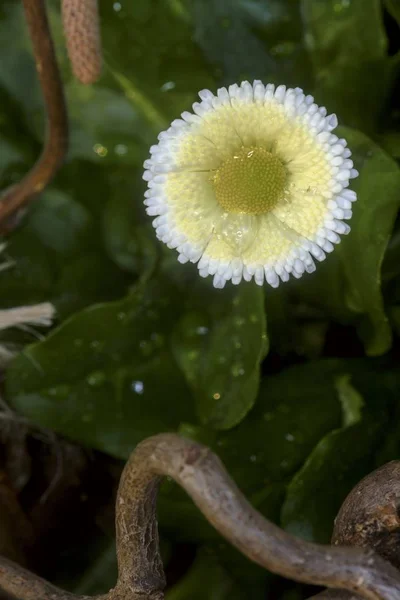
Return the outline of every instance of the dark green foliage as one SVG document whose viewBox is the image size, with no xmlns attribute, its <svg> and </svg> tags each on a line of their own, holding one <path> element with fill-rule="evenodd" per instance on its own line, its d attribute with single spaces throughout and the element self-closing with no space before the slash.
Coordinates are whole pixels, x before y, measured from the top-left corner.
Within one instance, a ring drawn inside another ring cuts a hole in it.
<svg viewBox="0 0 400 600">
<path fill-rule="evenodd" d="M 397 0 L 148 0 L 100 1 L 105 62 L 104 74 L 96 86 L 85 87 L 72 80 L 62 37 L 58 1 L 48 3 L 71 119 L 71 145 L 67 162 L 52 185 L 28 211 L 19 230 L 10 237 L 5 257 L 15 260 L 12 268 L 0 272 L 1 308 L 51 300 L 58 310 L 55 328 L 30 346 L 10 331 L 1 338 L 20 343 L 20 351 L 6 372 L 5 395 L 10 406 L 23 416 L 82 445 L 125 460 L 140 439 L 161 431 L 176 431 L 205 443 L 218 453 L 238 485 L 262 513 L 298 535 L 322 542 L 329 542 L 334 516 L 350 488 L 377 464 L 400 456 L 400 378 L 397 371 L 400 325 L 400 231 L 397 216 L 400 203 L 400 131 L 398 110 L 400 13 Z M 303 87 L 337 115 L 361 176 L 354 184 L 360 198 L 354 208 L 351 234 L 314 274 L 275 290 L 247 284 L 216 291 L 209 280 L 199 279 L 194 265 L 179 265 L 174 253 L 159 246 L 143 206 L 142 164 L 159 131 L 195 101 L 198 89 L 228 84 L 247 78 Z M 169 481 L 161 488 L 159 515 L 167 557 L 173 556 L 177 542 L 196 546 L 196 560 L 167 594 L 167 599 L 262 600 L 273 583 L 273 600 L 293 597 L 266 574 L 226 546 L 184 493 Z M 43 142 L 44 115 L 20 1 L 4 0 L 0 8 L 0 187 L 16 183 L 34 161 Z M 101 593 L 113 584 L 115 561 L 112 540 L 106 539 L 93 554 L 92 567 L 70 586 L 80 593 Z"/>
</svg>

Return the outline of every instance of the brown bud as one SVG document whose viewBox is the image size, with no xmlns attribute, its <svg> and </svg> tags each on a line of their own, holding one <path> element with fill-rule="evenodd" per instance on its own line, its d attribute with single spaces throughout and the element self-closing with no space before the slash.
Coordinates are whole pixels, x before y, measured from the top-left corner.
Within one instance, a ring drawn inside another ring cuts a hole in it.
<svg viewBox="0 0 400 600">
<path fill-rule="evenodd" d="M 64 30 L 68 52 L 74 74 L 81 83 L 88 84 L 94 83 L 100 77 L 102 64 L 101 45 L 98 7 L 97 0 L 63 0 L 62 5 L 63 22 Z"/>
</svg>

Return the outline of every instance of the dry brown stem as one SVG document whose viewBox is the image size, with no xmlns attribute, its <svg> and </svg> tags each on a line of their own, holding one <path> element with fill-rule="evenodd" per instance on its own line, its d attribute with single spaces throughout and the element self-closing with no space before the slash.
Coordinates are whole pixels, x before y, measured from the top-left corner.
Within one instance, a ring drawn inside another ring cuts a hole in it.
<svg viewBox="0 0 400 600">
<path fill-rule="evenodd" d="M 44 0 L 23 0 L 26 20 L 31 38 L 37 71 L 44 99 L 47 118 L 46 142 L 42 154 L 29 172 L 19 183 L 8 188 L 0 197 L 0 232 L 7 231 L 7 220 L 14 215 L 47 186 L 64 160 L 67 149 L 68 129 L 67 116 L 62 84 L 56 60 L 53 43 L 51 38 Z"/>
<path fill-rule="evenodd" d="M 400 574 L 395 568 L 371 550 L 317 545 L 293 537 L 265 519 L 249 504 L 225 470 L 219 459 L 206 447 L 173 434 L 163 434 L 144 441 L 136 448 L 126 466 L 121 479 L 116 505 L 117 548 L 119 575 L 116 587 L 107 594 L 98 598 L 104 600 L 162 600 L 165 581 L 159 550 L 156 517 L 156 496 L 162 475 L 170 476 L 183 487 L 209 521 L 222 535 L 254 562 L 277 574 L 302 582 L 342 589 L 348 592 L 325 592 L 321 597 L 342 600 L 354 597 L 376 600 L 400 600 Z M 82 599 L 57 589 L 13 564 L 2 560 L 0 564 L 0 587 L 21 600 L 53 600 Z"/>
</svg>

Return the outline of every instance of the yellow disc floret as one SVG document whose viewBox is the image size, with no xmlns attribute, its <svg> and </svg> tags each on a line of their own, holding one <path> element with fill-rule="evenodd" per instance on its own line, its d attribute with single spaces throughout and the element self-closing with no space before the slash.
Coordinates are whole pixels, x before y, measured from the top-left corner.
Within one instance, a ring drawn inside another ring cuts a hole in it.
<svg viewBox="0 0 400 600">
<path fill-rule="evenodd" d="M 226 212 L 235 213 L 244 213 L 250 215 L 263 215 L 273 209 L 284 196 L 285 187 L 287 176 L 286 170 L 282 162 L 276 155 L 261 147 L 243 147 L 230 158 L 223 162 L 212 178 L 217 201 Z"/>
</svg>

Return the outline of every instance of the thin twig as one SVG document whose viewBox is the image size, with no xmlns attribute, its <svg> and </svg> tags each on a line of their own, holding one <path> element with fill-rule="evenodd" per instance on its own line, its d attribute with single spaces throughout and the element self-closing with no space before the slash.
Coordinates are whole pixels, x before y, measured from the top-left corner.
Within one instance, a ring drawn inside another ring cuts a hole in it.
<svg viewBox="0 0 400 600">
<path fill-rule="evenodd" d="M 369 600 L 400 600 L 400 573 L 389 563 L 370 550 L 318 545 L 295 538 L 268 521 L 250 505 L 226 472 L 220 460 L 208 449 L 197 443 L 172 434 L 163 434 L 144 441 L 134 451 L 123 472 L 119 488 L 116 507 L 117 549 L 119 573 L 116 587 L 107 594 L 98 598 L 104 600 L 162 600 L 165 582 L 159 550 L 156 517 L 156 498 L 161 476 L 168 475 L 184 488 L 207 519 L 222 535 L 254 562 L 275 573 L 301 582 L 343 589 L 350 593 L 325 593 L 321 597 L 339 600 L 350 600 L 354 594 Z M 77 600 L 82 598 L 61 591 L 7 561 L 0 560 L 0 586 L 20 600 Z"/>
<path fill-rule="evenodd" d="M 0 226 L 2 233 L 7 229 L 6 220 L 14 215 L 47 186 L 63 162 L 67 150 L 68 128 L 67 115 L 62 84 L 56 58 L 46 13 L 44 0 L 23 0 L 26 20 L 31 38 L 37 71 L 44 99 L 47 119 L 46 140 L 43 152 L 33 167 L 19 183 L 8 188 L 0 197 Z"/>
</svg>

